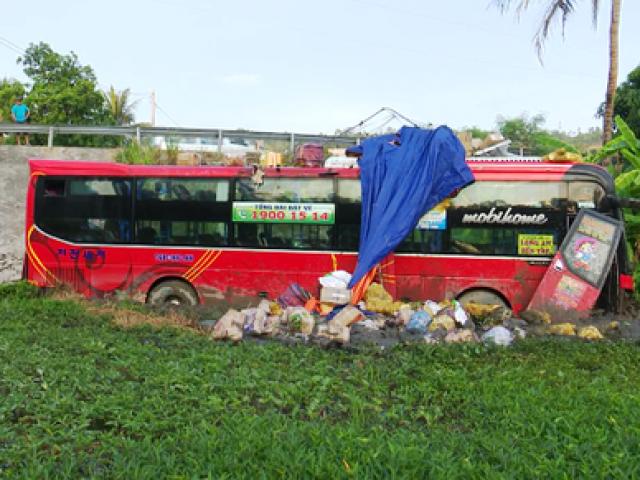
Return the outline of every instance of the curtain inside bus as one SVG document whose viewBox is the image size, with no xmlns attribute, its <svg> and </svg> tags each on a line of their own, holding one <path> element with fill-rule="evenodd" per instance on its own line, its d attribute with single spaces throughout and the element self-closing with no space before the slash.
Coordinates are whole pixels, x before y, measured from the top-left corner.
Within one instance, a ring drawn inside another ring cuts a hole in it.
<svg viewBox="0 0 640 480">
<path fill-rule="evenodd" d="M 351 283 L 351 288 L 388 254 L 394 250 L 416 226 L 421 216 L 455 191 L 473 182 L 474 176 L 465 161 L 465 151 L 463 146 L 450 128 L 443 126 L 430 130 L 403 126 L 396 135 L 385 135 L 365 140 L 357 148 L 361 154 L 359 165 L 361 170 L 362 200 L 361 228 L 358 261 Z"/>
</svg>

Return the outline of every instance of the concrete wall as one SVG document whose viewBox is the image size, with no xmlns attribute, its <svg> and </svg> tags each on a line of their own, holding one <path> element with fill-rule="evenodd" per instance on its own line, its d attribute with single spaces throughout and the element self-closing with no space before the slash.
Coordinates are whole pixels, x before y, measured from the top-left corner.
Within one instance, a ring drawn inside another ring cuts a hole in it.
<svg viewBox="0 0 640 480">
<path fill-rule="evenodd" d="M 24 250 L 24 226 L 26 189 L 28 177 L 28 159 L 33 158 L 63 160 L 113 161 L 118 149 L 103 149 L 64 147 L 8 146 L 0 145 L 0 282 L 18 279 L 21 273 Z"/>
</svg>

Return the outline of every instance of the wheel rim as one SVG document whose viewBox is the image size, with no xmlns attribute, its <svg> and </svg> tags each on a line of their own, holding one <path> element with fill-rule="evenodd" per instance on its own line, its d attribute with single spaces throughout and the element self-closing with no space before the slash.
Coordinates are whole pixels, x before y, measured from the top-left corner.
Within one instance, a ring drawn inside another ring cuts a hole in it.
<svg viewBox="0 0 640 480">
<path fill-rule="evenodd" d="M 178 307 L 183 305 L 183 303 L 182 299 L 174 295 L 173 295 L 166 297 L 165 304 L 169 306 L 174 306 Z"/>
</svg>

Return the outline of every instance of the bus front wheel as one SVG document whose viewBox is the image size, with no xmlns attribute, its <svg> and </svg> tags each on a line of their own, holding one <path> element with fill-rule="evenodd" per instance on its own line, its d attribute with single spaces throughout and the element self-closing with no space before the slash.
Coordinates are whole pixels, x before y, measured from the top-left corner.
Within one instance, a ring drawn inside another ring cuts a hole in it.
<svg viewBox="0 0 640 480">
<path fill-rule="evenodd" d="M 183 307 L 194 306 L 198 304 L 198 298 L 193 288 L 186 283 L 178 280 L 167 280 L 159 283 L 153 287 L 148 296 L 147 302 L 152 306 L 159 307 Z"/>
</svg>

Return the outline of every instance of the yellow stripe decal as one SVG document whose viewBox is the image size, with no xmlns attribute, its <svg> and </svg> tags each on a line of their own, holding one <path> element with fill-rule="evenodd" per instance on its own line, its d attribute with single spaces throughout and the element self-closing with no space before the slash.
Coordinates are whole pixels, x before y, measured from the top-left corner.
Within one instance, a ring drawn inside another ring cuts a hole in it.
<svg viewBox="0 0 640 480">
<path fill-rule="evenodd" d="M 222 253 L 223 252 L 219 251 L 209 260 L 208 260 L 206 264 L 202 266 L 196 271 L 191 273 L 187 279 L 191 282 L 195 281 L 197 277 L 198 277 L 212 265 L 219 257 Z"/>
<path fill-rule="evenodd" d="M 36 253 L 31 243 L 31 235 L 35 229 L 35 225 L 32 225 L 29 230 L 27 236 L 27 252 L 32 264 L 38 273 L 43 277 L 45 281 L 50 281 L 55 284 L 56 283 L 60 283 L 56 276 L 48 269 L 46 267 Z M 48 274 L 50 278 L 46 278 Z"/>
<path fill-rule="evenodd" d="M 199 259 L 183 274 L 183 278 L 187 278 L 194 271 L 199 267 L 199 265 L 206 261 L 207 259 L 211 254 L 214 250 L 208 250 L 202 255 L 201 255 Z"/>
<path fill-rule="evenodd" d="M 338 263 L 336 255 L 332 253 L 331 255 L 333 268 L 333 271 L 337 271 Z"/>
</svg>

